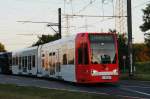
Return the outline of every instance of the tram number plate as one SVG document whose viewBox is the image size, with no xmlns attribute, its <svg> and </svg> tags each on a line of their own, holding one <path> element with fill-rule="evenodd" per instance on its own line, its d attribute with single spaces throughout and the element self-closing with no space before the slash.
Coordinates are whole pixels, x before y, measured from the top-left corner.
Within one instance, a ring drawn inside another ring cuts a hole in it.
<svg viewBox="0 0 150 99">
<path fill-rule="evenodd" d="M 110 76 L 102 76 L 102 79 L 108 80 L 113 78 Z"/>
</svg>

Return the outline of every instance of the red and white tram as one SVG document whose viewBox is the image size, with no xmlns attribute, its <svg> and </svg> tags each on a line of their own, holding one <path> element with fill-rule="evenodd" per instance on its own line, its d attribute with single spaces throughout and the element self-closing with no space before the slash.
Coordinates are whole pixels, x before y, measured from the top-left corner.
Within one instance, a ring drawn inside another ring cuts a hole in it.
<svg viewBox="0 0 150 99">
<path fill-rule="evenodd" d="M 26 48 L 27 49 L 12 52 L 12 73 L 18 75 L 30 75 L 40 77 L 44 77 L 60 79 L 67 81 L 79 83 L 90 83 L 111 82 L 118 82 L 119 78 L 118 54 L 117 41 L 117 39 L 116 34 L 112 33 L 80 33 L 75 36 L 62 38 L 63 39 L 58 40 L 45 44 L 36 47 Z"/>
</svg>

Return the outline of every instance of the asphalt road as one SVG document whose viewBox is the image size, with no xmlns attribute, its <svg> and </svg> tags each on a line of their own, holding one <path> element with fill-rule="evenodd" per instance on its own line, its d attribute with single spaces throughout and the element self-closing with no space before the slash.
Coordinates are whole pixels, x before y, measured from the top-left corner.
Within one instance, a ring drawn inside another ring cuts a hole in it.
<svg viewBox="0 0 150 99">
<path fill-rule="evenodd" d="M 76 92 L 77 91 L 91 93 L 109 95 L 114 95 L 118 97 L 118 98 L 125 99 L 150 99 L 150 82 L 148 81 L 130 81 L 124 80 L 120 81 L 117 85 L 109 84 L 105 84 L 87 85 L 77 85 L 66 82 L 53 80 L 48 80 L 36 78 L 26 77 L 20 76 L 4 75 L 0 74 L 0 83 L 3 84 L 17 84 L 19 86 L 32 86 L 44 88 L 53 89 L 65 90 L 74 91 Z"/>
</svg>

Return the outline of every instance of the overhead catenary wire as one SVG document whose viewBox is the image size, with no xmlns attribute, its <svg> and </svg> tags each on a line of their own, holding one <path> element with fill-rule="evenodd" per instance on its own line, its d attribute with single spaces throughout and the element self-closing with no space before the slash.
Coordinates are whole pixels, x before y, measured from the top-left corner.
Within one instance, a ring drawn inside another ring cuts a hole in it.
<svg viewBox="0 0 150 99">
<path fill-rule="evenodd" d="M 101 18 L 103 19 L 98 22 L 102 22 L 107 21 L 114 19 L 114 22 L 115 24 L 116 22 L 115 20 L 117 19 L 121 19 L 119 22 L 123 23 L 124 25 L 126 24 L 122 22 L 125 22 L 124 19 L 126 20 L 127 16 L 126 14 L 121 14 L 124 13 L 125 9 L 123 8 L 122 8 L 118 11 L 122 11 L 122 13 L 118 15 L 116 13 L 115 6 L 123 6 L 121 5 L 117 5 L 113 4 L 117 1 L 115 0 L 100 0 L 102 5 L 101 4 L 102 8 L 102 15 L 92 15 L 86 14 L 88 15 L 82 14 L 80 13 L 85 13 L 83 12 L 90 8 L 90 6 L 97 4 L 99 4 L 94 2 L 99 0 L 91 0 L 87 2 L 89 2 L 88 4 L 86 1 L 86 5 L 77 11 L 77 12 L 73 14 L 65 13 L 61 15 L 65 16 L 64 19 L 66 19 L 67 17 L 66 23 L 68 23 L 68 21 L 70 26 L 70 24 L 71 20 L 70 22 L 68 20 L 77 18 L 79 17 L 86 18 L 86 21 L 88 17 L 91 18 L 89 17 L 93 18 L 91 17 L 96 18 Z M 107 12 L 105 16 L 105 13 L 104 4 L 106 5 L 110 5 L 110 1 L 111 2 L 112 10 L 112 15 L 108 15 Z M 122 28 L 123 30 L 127 28 L 124 28 L 123 26 L 118 28 Z M 68 27 L 68 31 L 70 27 L 67 25 L 66 27 Z M 86 29 L 88 25 L 87 23 L 86 23 L 84 24 L 87 24 Z M 116 24 L 115 25 L 114 27 L 116 27 Z"/>
<path fill-rule="evenodd" d="M 71 4 L 72 14 L 74 13 L 73 1 L 71 0 Z"/>
<path fill-rule="evenodd" d="M 107 15 L 109 16 L 105 15 L 107 16 L 94 15 L 89 15 L 77 14 L 69 15 L 71 14 L 67 14 L 64 16 L 75 17 L 108 17 L 108 18 L 112 17 L 116 17 L 120 18 L 121 17 L 128 17 L 126 16 L 120 16 L 122 15 L 118 16 L 120 15 L 116 16 L 111 15 L 113 16 L 111 16 Z"/>
<path fill-rule="evenodd" d="M 78 14 L 85 10 L 97 0 L 90 0 L 90 2 L 78 11 L 76 14 Z"/>
<path fill-rule="evenodd" d="M 132 8 L 135 9 L 148 3 L 150 3 L 150 1 L 144 1 L 146 2 L 142 2 L 142 3 L 137 5 Z"/>
</svg>

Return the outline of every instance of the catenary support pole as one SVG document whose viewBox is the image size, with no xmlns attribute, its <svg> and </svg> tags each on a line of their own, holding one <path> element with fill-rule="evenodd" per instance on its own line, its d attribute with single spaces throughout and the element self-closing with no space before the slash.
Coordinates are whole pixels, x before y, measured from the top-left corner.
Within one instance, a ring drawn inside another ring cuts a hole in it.
<svg viewBox="0 0 150 99">
<path fill-rule="evenodd" d="M 60 34 L 62 34 L 61 31 L 62 33 L 61 28 L 61 8 L 59 8 L 58 11 L 58 26 L 59 36 L 60 40 L 62 35 Z"/>
<path fill-rule="evenodd" d="M 133 61 L 132 48 L 132 11 L 131 4 L 131 0 L 127 0 L 127 21 L 128 35 L 128 51 L 129 65 L 129 76 L 133 76 L 134 72 L 133 71 Z"/>
</svg>

